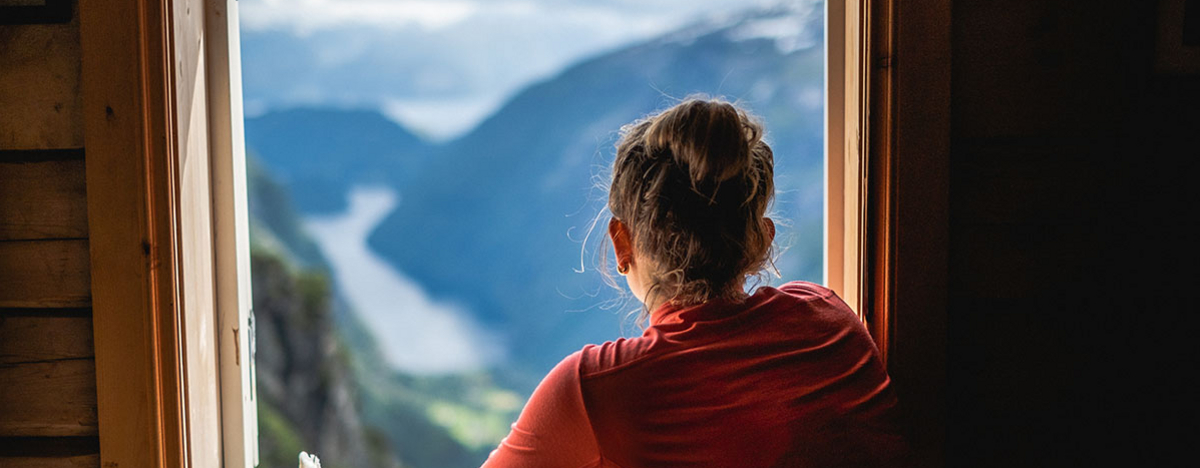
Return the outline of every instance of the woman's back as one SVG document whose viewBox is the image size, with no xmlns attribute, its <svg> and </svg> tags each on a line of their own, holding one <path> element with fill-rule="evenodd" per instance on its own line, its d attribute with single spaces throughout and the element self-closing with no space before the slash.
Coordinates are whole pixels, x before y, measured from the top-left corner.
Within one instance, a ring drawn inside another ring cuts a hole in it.
<svg viewBox="0 0 1200 468">
<path fill-rule="evenodd" d="M 874 344 L 856 315 L 832 292 L 815 284 L 795 282 L 745 295 L 745 281 L 771 263 L 776 224 L 765 214 L 774 197 L 774 153 L 764 139 L 765 129 L 757 119 L 726 101 L 691 99 L 622 128 L 613 165 L 608 207 L 612 214 L 607 227 L 617 268 L 652 324 L 641 337 L 586 347 L 563 360 L 538 386 L 510 434 L 488 460 L 487 466 L 552 467 L 607 466 L 646 467 L 693 466 L 763 467 L 894 466 L 904 446 L 892 423 L 895 399 Z"/>
<path fill-rule="evenodd" d="M 653 312 L 651 325 L 641 337 L 586 347 L 566 359 L 544 380 L 510 434 L 488 461 L 496 466 L 618 466 L 633 467 L 694 466 L 767 467 L 778 466 L 893 466 L 904 449 L 892 420 L 896 400 L 873 343 L 855 315 L 829 290 L 809 283 L 793 282 L 778 288 L 763 287 L 742 303 L 720 300 L 689 307 L 664 306 Z"/>
</svg>

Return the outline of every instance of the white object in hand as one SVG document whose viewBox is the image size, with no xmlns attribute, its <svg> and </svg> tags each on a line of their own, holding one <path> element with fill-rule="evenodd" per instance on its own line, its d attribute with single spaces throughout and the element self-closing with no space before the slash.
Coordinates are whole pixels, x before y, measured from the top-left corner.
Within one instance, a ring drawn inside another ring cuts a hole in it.
<svg viewBox="0 0 1200 468">
<path fill-rule="evenodd" d="M 311 455 L 306 452 L 301 451 L 299 455 L 299 468 L 320 468 L 320 463 L 319 459 L 315 454 Z"/>
</svg>

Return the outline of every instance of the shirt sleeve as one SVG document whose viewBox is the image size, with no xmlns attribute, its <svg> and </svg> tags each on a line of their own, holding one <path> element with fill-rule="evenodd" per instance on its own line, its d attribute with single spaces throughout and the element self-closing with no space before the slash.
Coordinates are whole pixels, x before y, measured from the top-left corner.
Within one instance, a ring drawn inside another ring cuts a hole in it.
<svg viewBox="0 0 1200 468">
<path fill-rule="evenodd" d="M 535 390 L 508 435 L 483 464 L 483 468 L 524 467 L 575 467 L 594 466 L 600 459 L 599 448 L 589 422 L 583 401 L 580 380 L 580 353 L 576 352 L 559 363 L 541 382 Z"/>
</svg>

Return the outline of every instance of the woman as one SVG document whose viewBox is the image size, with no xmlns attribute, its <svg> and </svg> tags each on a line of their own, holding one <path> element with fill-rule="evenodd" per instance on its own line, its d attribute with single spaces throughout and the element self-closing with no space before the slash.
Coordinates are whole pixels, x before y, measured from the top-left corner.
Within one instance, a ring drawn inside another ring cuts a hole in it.
<svg viewBox="0 0 1200 468">
<path fill-rule="evenodd" d="M 485 463 L 484 467 L 687 466 L 757 467 L 892 466 L 904 446 L 891 421 L 896 399 L 872 339 L 856 316 L 832 291 L 811 283 L 791 282 L 778 287 L 760 287 L 751 295 L 743 291 L 748 276 L 759 273 L 769 259 L 776 227 L 764 214 L 773 196 L 773 156 L 757 120 L 725 101 L 692 99 L 621 129 L 608 203 L 613 216 L 608 226 L 618 265 L 634 295 L 642 302 L 650 325 L 641 337 L 587 346 L 561 361 L 539 385 L 510 432 Z"/>
</svg>

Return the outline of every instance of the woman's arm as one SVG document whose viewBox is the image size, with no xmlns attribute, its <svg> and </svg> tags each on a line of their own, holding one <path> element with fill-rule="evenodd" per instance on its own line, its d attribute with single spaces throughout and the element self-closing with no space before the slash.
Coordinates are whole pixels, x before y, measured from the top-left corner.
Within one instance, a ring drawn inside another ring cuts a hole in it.
<svg viewBox="0 0 1200 468">
<path fill-rule="evenodd" d="M 509 434 L 491 454 L 484 464 L 483 468 L 520 467 L 579 467 L 596 465 L 600 458 L 599 449 L 587 416 L 582 397 L 579 374 L 580 353 L 576 352 L 559 363 L 542 381 L 535 390 Z"/>
</svg>

